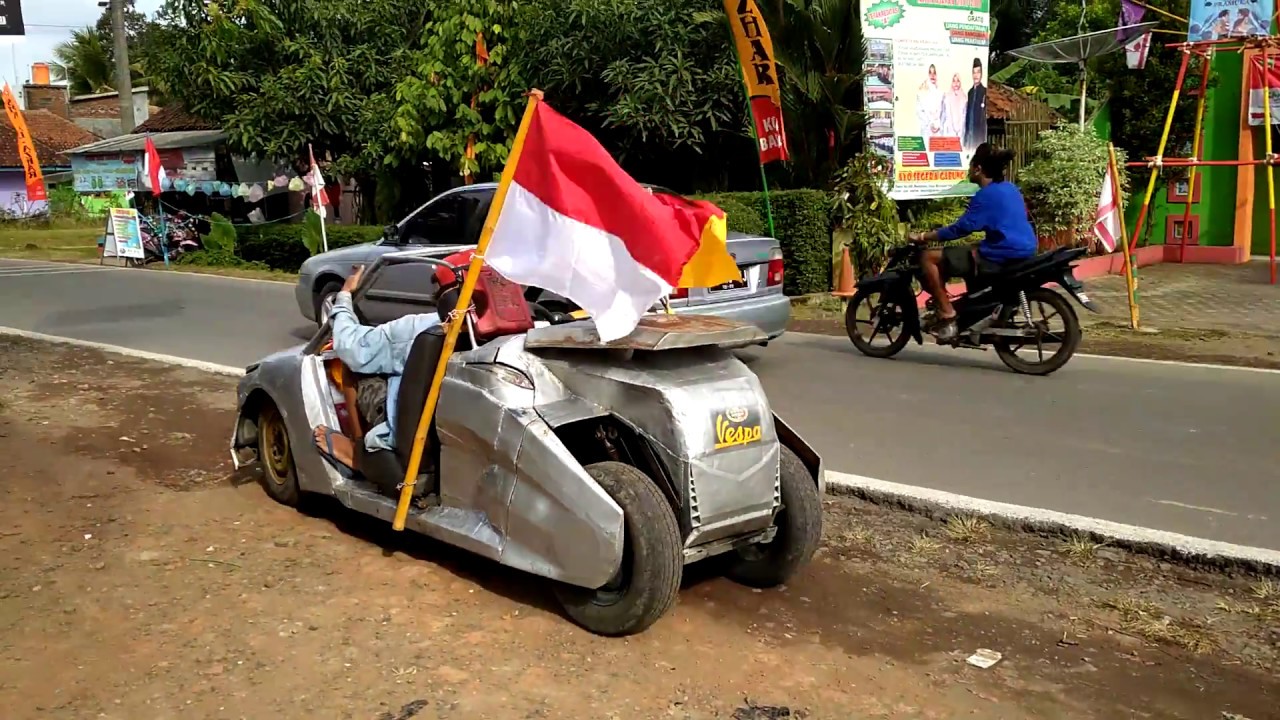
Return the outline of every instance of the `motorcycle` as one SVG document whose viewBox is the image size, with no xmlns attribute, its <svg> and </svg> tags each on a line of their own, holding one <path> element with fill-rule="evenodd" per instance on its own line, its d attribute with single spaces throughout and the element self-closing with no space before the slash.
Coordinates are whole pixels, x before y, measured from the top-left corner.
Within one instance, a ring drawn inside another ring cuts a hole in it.
<svg viewBox="0 0 1280 720">
<path fill-rule="evenodd" d="M 953 339 L 936 342 L 958 348 L 981 349 L 992 346 L 1003 363 L 1017 373 L 1045 376 L 1063 367 L 1077 350 L 1082 336 L 1079 319 L 1067 295 L 1092 312 L 1098 312 L 1074 275 L 1072 263 L 1087 252 L 1085 248 L 1061 248 L 1004 266 L 996 273 L 983 273 L 966 284 L 966 292 L 953 300 L 958 332 Z M 845 322 L 848 335 L 858 350 L 869 357 L 890 358 L 899 353 L 912 338 L 923 345 L 923 331 L 938 324 L 936 300 L 929 297 L 922 317 L 914 284 L 921 278 L 921 261 L 924 245 L 913 243 L 892 250 L 886 268 L 878 274 L 859 280 L 857 290 L 846 306 Z M 1062 329 L 1051 329 L 1051 321 L 1060 317 Z M 1055 284 L 1067 291 L 1065 295 L 1046 286 Z M 865 320 L 858 315 L 864 305 L 868 311 Z M 878 337 L 886 338 L 887 344 L 873 344 Z M 1033 308 L 1039 312 L 1039 319 L 1033 318 Z"/>
<path fill-rule="evenodd" d="M 139 216 L 140 230 L 144 252 L 144 256 L 141 260 L 127 259 L 126 264 L 135 268 L 151 263 L 164 261 L 167 248 L 168 262 L 175 262 L 181 255 L 200 250 L 201 246 L 194 219 L 182 211 L 167 218 L 163 227 L 166 232 L 162 233 L 160 223 L 148 216 Z M 160 243 L 163 237 L 165 241 L 164 246 Z"/>
</svg>

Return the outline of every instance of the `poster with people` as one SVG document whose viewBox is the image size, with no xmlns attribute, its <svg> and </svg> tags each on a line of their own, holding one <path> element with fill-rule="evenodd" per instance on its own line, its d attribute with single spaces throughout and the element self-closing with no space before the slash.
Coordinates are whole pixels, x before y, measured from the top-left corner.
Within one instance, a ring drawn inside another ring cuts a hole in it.
<svg viewBox="0 0 1280 720">
<path fill-rule="evenodd" d="M 990 29 L 989 0 L 861 0 L 862 25 L 868 48 L 864 68 L 864 110 L 868 113 L 867 147 L 893 161 L 894 182 L 890 195 L 897 200 L 971 195 L 977 189 L 967 178 L 967 165 L 975 148 L 987 139 L 987 78 Z"/>
<path fill-rule="evenodd" d="M 1268 35 L 1275 6 L 1275 0 L 1198 0 L 1190 4 L 1189 12 L 1188 41 L 1195 42 Z"/>
</svg>

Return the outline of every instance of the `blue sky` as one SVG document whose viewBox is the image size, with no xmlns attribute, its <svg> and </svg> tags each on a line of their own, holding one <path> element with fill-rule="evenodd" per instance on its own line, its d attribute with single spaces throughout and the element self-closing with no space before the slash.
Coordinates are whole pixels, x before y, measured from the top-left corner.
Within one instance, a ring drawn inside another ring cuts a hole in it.
<svg viewBox="0 0 1280 720">
<path fill-rule="evenodd" d="M 30 65 L 35 62 L 49 61 L 53 59 L 53 48 L 68 38 L 72 30 L 94 24 L 103 10 L 97 6 L 97 0 L 22 0 L 22 7 L 27 33 L 26 37 L 8 38 L 0 37 L 0 76 L 17 92 L 22 84 L 30 79 Z M 151 16 L 159 7 L 163 0 L 137 0 L 136 9 Z"/>
</svg>

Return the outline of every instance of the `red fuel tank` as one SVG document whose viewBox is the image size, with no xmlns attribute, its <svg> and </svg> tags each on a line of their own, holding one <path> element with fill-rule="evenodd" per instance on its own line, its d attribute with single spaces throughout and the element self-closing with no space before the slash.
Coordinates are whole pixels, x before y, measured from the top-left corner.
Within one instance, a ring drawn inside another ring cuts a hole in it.
<svg viewBox="0 0 1280 720">
<path fill-rule="evenodd" d="M 534 327 L 529 305 L 525 299 L 523 287 L 506 279 L 487 265 L 483 265 L 473 293 L 472 303 L 475 308 L 475 331 L 477 342 L 482 343 L 497 337 L 526 332 Z M 456 304 L 456 294 L 460 291 L 463 275 L 474 254 L 473 250 L 466 250 L 449 256 L 443 259 L 447 264 L 461 268 L 461 272 L 456 273 L 448 267 L 436 267 L 435 276 L 441 288 L 439 296 L 443 302 L 446 295 L 455 294 L 450 300 Z"/>
</svg>

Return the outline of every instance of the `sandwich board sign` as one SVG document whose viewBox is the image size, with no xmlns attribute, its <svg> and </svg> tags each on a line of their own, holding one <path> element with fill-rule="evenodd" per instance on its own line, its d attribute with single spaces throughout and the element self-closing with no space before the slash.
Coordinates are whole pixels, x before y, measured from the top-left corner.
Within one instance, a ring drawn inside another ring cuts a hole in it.
<svg viewBox="0 0 1280 720">
<path fill-rule="evenodd" d="M 144 250 L 141 235 L 138 211 L 132 208 L 111 208 L 107 218 L 102 257 L 120 257 L 140 260 L 144 259 Z"/>
</svg>

